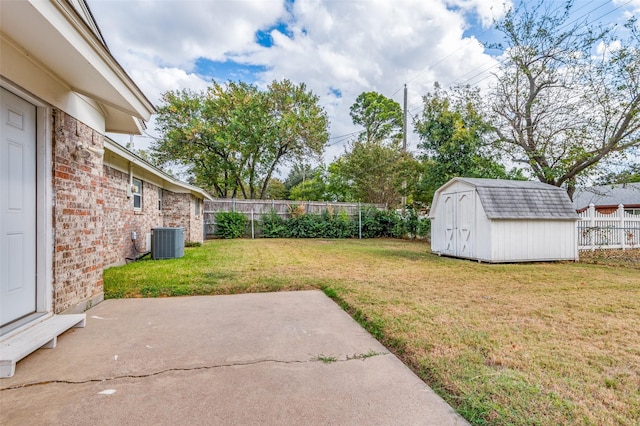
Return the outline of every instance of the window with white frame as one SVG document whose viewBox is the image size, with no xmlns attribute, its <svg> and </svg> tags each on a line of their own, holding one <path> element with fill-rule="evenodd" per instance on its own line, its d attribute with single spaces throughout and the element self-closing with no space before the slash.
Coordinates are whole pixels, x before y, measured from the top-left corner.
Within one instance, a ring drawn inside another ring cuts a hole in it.
<svg viewBox="0 0 640 426">
<path fill-rule="evenodd" d="M 134 210 L 141 210 L 142 208 L 142 181 L 138 179 L 134 178 L 133 179 L 132 194 L 133 198 L 133 202 Z"/>
<path fill-rule="evenodd" d="M 200 199 L 196 197 L 195 200 L 195 216 L 199 216 L 200 214 L 201 205 L 201 201 Z"/>
</svg>

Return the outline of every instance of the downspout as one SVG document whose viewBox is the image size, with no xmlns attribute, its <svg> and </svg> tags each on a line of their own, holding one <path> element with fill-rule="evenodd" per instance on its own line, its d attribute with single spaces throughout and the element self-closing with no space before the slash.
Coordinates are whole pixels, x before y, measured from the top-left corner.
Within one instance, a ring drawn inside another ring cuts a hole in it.
<svg viewBox="0 0 640 426">
<path fill-rule="evenodd" d="M 127 198 L 131 198 L 133 194 L 132 190 L 133 186 L 133 164 L 130 160 L 128 164 L 129 184 L 127 190 Z"/>
</svg>

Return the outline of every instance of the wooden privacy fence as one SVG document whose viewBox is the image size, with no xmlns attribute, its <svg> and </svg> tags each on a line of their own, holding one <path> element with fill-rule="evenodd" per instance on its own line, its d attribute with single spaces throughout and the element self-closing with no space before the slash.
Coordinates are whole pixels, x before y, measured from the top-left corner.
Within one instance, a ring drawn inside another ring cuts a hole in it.
<svg viewBox="0 0 640 426">
<path fill-rule="evenodd" d="M 204 217 L 205 237 L 210 238 L 214 236 L 216 231 L 215 217 L 217 213 L 233 211 L 245 214 L 251 227 L 251 235 L 259 234 L 259 225 L 263 216 L 274 212 L 285 220 L 290 216 L 293 206 L 299 206 L 298 209 L 304 209 L 304 213 L 311 214 L 321 214 L 328 210 L 338 215 L 341 211 L 352 219 L 357 218 L 361 210 L 368 207 L 372 207 L 383 210 L 388 210 L 385 204 L 346 203 L 334 202 L 279 200 L 231 199 L 219 199 L 204 200 Z"/>
<path fill-rule="evenodd" d="M 617 210 L 610 214 L 604 214 L 596 211 L 592 203 L 588 209 L 579 214 L 580 218 L 578 222 L 578 250 L 615 249 L 640 248 L 640 216 L 626 212 L 623 205 L 619 205 Z"/>
</svg>

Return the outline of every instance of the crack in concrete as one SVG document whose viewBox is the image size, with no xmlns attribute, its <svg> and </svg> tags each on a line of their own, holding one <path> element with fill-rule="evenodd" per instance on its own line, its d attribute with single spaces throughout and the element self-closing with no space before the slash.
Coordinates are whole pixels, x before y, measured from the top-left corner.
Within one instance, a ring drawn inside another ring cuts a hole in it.
<svg viewBox="0 0 640 426">
<path fill-rule="evenodd" d="M 384 353 L 370 351 L 372 352 L 364 354 L 355 354 L 352 356 L 346 355 L 344 359 L 340 358 L 336 358 L 330 362 L 323 361 L 320 355 L 307 360 L 292 360 L 288 361 L 271 359 L 267 359 L 244 362 L 220 364 L 215 365 L 177 368 L 169 368 L 150 373 L 135 375 L 137 374 L 131 374 L 111 377 L 98 379 L 90 379 L 74 381 L 72 380 L 48 380 L 39 382 L 25 383 L 4 388 L 0 388 L 0 392 L 38 386 L 53 384 L 69 384 L 74 385 L 81 384 L 107 382 L 123 379 L 131 378 L 135 379 L 152 377 L 171 372 L 184 372 L 242 366 L 249 366 L 267 363 L 286 364 L 303 364 L 311 362 L 322 362 L 326 364 L 330 364 L 340 362 L 347 362 L 357 360 L 365 360 L 371 357 L 385 355 L 389 355 L 388 351 Z"/>
</svg>

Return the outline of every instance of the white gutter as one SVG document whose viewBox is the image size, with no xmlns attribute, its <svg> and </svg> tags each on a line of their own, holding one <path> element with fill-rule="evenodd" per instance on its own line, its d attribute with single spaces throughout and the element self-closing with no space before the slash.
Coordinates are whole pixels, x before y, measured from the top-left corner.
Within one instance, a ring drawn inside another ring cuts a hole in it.
<svg viewBox="0 0 640 426">
<path fill-rule="evenodd" d="M 137 155 L 105 136 L 104 143 L 104 149 L 111 152 L 127 161 L 129 165 L 129 185 L 128 194 L 130 194 L 133 183 L 133 166 L 139 167 L 139 168 L 157 176 L 173 185 L 187 190 L 193 193 L 201 195 L 204 199 L 213 200 L 213 198 L 204 190 L 196 186 L 178 180 L 156 167 Z"/>
</svg>

